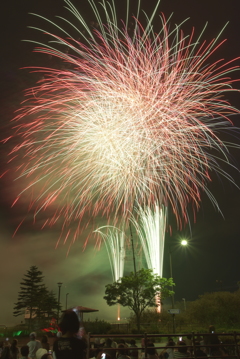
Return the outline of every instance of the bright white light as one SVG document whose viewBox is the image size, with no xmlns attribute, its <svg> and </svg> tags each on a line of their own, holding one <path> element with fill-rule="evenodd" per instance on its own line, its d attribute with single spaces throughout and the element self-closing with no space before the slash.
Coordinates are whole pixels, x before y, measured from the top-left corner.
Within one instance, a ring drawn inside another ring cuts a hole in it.
<svg viewBox="0 0 240 359">
<path fill-rule="evenodd" d="M 185 246 L 188 245 L 188 241 L 184 239 L 184 240 L 181 241 L 181 245 Z"/>
<path fill-rule="evenodd" d="M 97 229 L 94 233 L 99 233 L 103 239 L 107 250 L 111 268 L 113 279 L 113 281 L 118 281 L 123 275 L 124 270 L 125 248 L 125 233 L 117 228 L 113 226 L 104 226 Z"/>
<path fill-rule="evenodd" d="M 98 228 L 95 232 L 100 234 L 104 241 L 107 250 L 111 268 L 113 279 L 114 282 L 120 280 L 121 277 L 123 277 L 124 270 L 125 250 L 125 233 L 117 228 L 113 226 L 105 226 Z M 117 320 L 120 321 L 120 306 L 118 303 L 117 316 Z"/>
<path fill-rule="evenodd" d="M 154 273 L 162 277 L 163 273 L 163 259 L 165 238 L 166 224 L 167 212 L 167 208 L 158 204 L 156 199 L 156 202 L 154 208 L 147 207 L 143 209 L 141 207 L 136 211 L 137 217 L 132 216 L 131 220 L 136 229 L 137 234 L 141 242 L 147 263 L 148 268 L 153 270 Z M 161 297 L 160 293 L 156 296 L 157 310 L 159 312 L 161 312 Z"/>
</svg>

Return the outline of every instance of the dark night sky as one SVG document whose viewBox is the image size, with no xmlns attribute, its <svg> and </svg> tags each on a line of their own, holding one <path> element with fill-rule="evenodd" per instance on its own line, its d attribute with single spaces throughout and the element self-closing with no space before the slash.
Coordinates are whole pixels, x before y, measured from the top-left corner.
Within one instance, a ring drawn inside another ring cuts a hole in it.
<svg viewBox="0 0 240 359">
<path fill-rule="evenodd" d="M 10 324 L 20 322 L 12 317 L 13 304 L 16 300 L 20 281 L 28 268 L 32 265 L 36 265 L 42 270 L 49 288 L 57 291 L 57 281 L 63 281 L 62 301 L 64 305 L 64 296 L 69 293 L 69 305 L 81 305 L 101 309 L 97 317 L 115 321 L 116 309 L 107 307 L 103 300 L 104 286 L 111 281 L 111 274 L 106 252 L 103 246 L 100 252 L 94 250 L 94 242 L 90 242 L 85 252 L 81 251 L 85 233 L 75 243 L 69 255 L 66 257 L 67 247 L 62 245 L 55 250 L 56 241 L 60 233 L 60 227 L 40 231 L 38 224 L 23 227 L 13 239 L 12 235 L 17 225 L 27 213 L 27 204 L 23 203 L 12 210 L 9 206 L 21 186 L 4 175 L 1 181 L 1 232 L 0 251 L 1 255 L 0 276 L 1 280 L 0 315 L 0 324 Z M 164 264 L 164 276 L 169 276 L 169 245 L 173 250 L 173 274 L 176 285 L 176 299 L 193 300 L 205 292 L 222 289 L 232 291 L 237 289 L 237 283 L 240 279 L 238 256 L 240 248 L 239 238 L 240 230 L 239 220 L 240 206 L 240 194 L 236 187 L 225 179 L 214 177 L 209 186 L 220 206 L 223 216 L 214 209 L 206 195 L 202 195 L 202 206 L 196 217 L 196 224 L 192 221 L 191 230 L 187 227 L 181 231 L 177 231 L 170 213 L 169 223 L 173 228 L 172 236 L 166 233 L 166 246 Z M 64 15 L 63 0 L 7 0 L 1 13 L 1 42 L 1 112 L 2 138 L 9 134 L 9 122 L 23 97 L 22 92 L 26 87 L 31 85 L 34 78 L 25 70 L 18 70 L 22 66 L 33 65 L 42 60 L 31 52 L 34 45 L 20 41 L 24 39 L 36 39 L 38 35 L 32 30 L 27 28 L 27 25 L 36 25 L 36 20 L 27 13 L 34 12 L 52 19 L 57 15 Z M 208 41 L 216 36 L 227 21 L 231 21 L 221 37 L 229 40 L 218 50 L 218 57 L 229 59 L 240 56 L 240 41 L 239 0 L 220 1 L 216 0 L 162 0 L 160 7 L 167 17 L 173 12 L 172 25 L 190 17 L 188 21 L 183 27 L 186 34 L 194 26 L 199 34 L 207 20 L 209 24 L 204 36 Z M 74 0 L 73 2 L 91 22 L 91 17 L 87 5 L 87 0 Z M 6 166 L 8 146 L 1 146 L 1 163 L 3 172 Z M 239 150 L 233 149 L 231 153 L 233 163 L 240 169 Z M 180 249 L 177 244 L 179 238 L 190 238 L 189 248 Z M 142 5 L 147 11 L 153 9 L 156 0 L 142 0 Z M 240 94 L 233 94 L 230 99 L 232 104 L 240 109 Z M 228 169 L 237 184 L 240 184 L 238 171 Z M 124 14 L 124 0 L 118 0 L 117 7 L 120 14 Z M 238 127 L 240 117 L 236 115 L 232 120 Z M 222 280 L 221 287 L 215 280 Z"/>
</svg>

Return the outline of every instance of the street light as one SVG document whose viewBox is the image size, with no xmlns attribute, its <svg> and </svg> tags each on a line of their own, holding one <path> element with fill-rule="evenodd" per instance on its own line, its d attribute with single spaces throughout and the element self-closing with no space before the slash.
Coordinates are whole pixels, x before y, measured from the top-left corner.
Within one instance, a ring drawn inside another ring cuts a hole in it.
<svg viewBox="0 0 240 359">
<path fill-rule="evenodd" d="M 60 300 L 61 287 L 63 283 L 59 282 L 57 283 L 58 287 L 58 304 L 57 319 L 57 325 L 59 321 L 59 314 Z"/>
<path fill-rule="evenodd" d="M 170 270 L 170 277 L 173 278 L 173 271 L 172 267 L 173 269 L 172 262 L 172 249 L 170 246 L 169 254 Z M 173 312 L 172 316 L 173 320 L 173 334 L 175 334 L 176 330 L 175 314 Z M 182 239 L 180 243 L 181 245 L 182 246 L 187 246 L 188 242 L 188 241 L 184 239 L 183 240 Z M 172 304 L 172 309 L 176 308 L 175 307 L 174 299 L 174 295 L 173 293 L 171 298 Z M 173 284 L 172 286 L 172 292 L 173 290 Z"/>
<path fill-rule="evenodd" d="M 66 304 L 65 308 L 67 311 L 67 302 L 69 293 L 66 293 Z"/>
</svg>

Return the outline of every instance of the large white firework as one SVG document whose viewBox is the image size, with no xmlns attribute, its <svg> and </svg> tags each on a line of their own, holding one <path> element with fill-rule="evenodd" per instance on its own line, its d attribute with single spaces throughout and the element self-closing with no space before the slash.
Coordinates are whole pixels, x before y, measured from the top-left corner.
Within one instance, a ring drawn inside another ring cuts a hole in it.
<svg viewBox="0 0 240 359">
<path fill-rule="evenodd" d="M 169 23 L 161 16 L 157 17 L 158 1 L 152 16 L 145 17 L 146 27 L 139 22 L 140 0 L 138 6 L 136 17 L 131 17 L 127 8 L 126 21 L 118 22 L 114 1 L 108 2 L 103 0 L 99 5 L 104 14 L 101 18 L 99 8 L 95 1 L 89 0 L 96 20 L 96 28 L 90 28 L 82 16 L 69 0 L 65 0 L 68 9 L 76 18 L 76 23 L 71 23 L 66 19 L 60 19 L 77 34 L 75 38 L 61 26 L 49 21 L 55 27 L 57 35 L 38 28 L 52 39 L 48 44 L 40 44 L 36 50 L 61 60 L 64 66 L 53 68 L 36 68 L 44 76 L 35 87 L 28 91 L 26 101 L 16 120 L 16 134 L 21 138 L 20 143 L 13 148 L 11 154 L 19 159 L 18 176 L 26 179 L 27 184 L 18 198 L 26 191 L 33 192 L 31 205 L 35 205 L 36 214 L 51 206 L 55 212 L 47 222 L 52 226 L 60 217 L 64 218 L 64 229 L 75 221 L 79 223 L 76 234 L 81 230 L 81 221 L 84 214 L 113 216 L 116 220 L 119 216 L 126 221 L 129 217 L 136 202 L 142 208 L 154 206 L 156 201 L 172 209 L 178 221 L 187 220 L 187 208 L 190 202 L 194 208 L 198 208 L 201 200 L 201 191 L 206 191 L 212 201 L 216 203 L 206 187 L 213 170 L 229 177 L 222 169 L 218 157 L 227 162 L 227 147 L 217 136 L 218 131 L 230 125 L 229 115 L 239 112 L 225 100 L 223 94 L 232 90 L 230 74 L 237 67 L 222 60 L 211 63 L 211 56 L 218 46 L 218 37 L 208 43 L 201 40 L 202 34 L 194 39 L 194 34 L 185 37 L 178 26 L 169 31 Z M 161 23 L 161 32 L 154 32 L 153 22 Z M 129 30 L 130 17 L 133 24 Z"/>
</svg>

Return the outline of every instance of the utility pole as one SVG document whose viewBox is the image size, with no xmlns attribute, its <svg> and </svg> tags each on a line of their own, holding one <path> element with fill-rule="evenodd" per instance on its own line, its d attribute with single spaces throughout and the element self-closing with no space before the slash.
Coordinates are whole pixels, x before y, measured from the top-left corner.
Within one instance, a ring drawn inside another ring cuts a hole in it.
<svg viewBox="0 0 240 359">
<path fill-rule="evenodd" d="M 133 240 L 133 236 L 131 222 L 129 222 L 130 234 L 131 238 L 132 250 L 133 259 L 134 273 L 136 276 L 136 266 L 135 253 Z"/>
<path fill-rule="evenodd" d="M 59 322 L 59 313 L 60 305 L 60 301 L 61 287 L 63 283 L 59 282 L 57 283 L 58 287 L 58 304 L 57 319 L 57 325 Z"/>
<path fill-rule="evenodd" d="M 66 301 L 65 310 L 67 310 L 67 305 L 68 297 L 69 293 L 66 293 Z"/>
<path fill-rule="evenodd" d="M 171 246 L 169 252 L 170 268 L 170 277 L 173 278 L 172 263 L 172 257 Z M 173 333 L 174 335 L 176 331 L 175 314 L 172 314 Z M 173 293 L 171 297 L 172 305 L 172 309 L 176 308 L 175 307 L 174 299 L 174 295 Z M 173 286 L 171 287 L 172 291 L 174 290 Z"/>
</svg>

